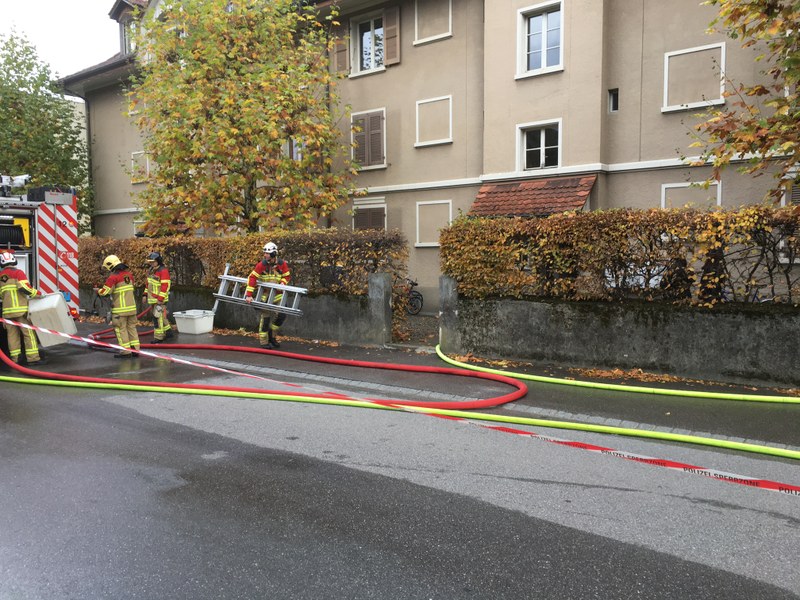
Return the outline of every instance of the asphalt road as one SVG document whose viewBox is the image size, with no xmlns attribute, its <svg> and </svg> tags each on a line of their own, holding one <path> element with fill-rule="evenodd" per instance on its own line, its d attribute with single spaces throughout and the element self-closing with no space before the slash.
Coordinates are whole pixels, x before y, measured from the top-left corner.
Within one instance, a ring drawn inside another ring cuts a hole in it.
<svg viewBox="0 0 800 600">
<path fill-rule="evenodd" d="M 448 598 L 716 598 L 758 600 L 800 597 L 800 572 L 796 569 L 800 497 L 758 489 L 425 415 L 298 403 L 0 383 L 0 599 L 103 598 Z M 197 360 L 254 373 L 270 382 L 147 359 L 116 361 L 107 354 L 62 346 L 50 352 L 52 370 L 117 377 L 339 392 L 360 396 L 459 398 L 505 393 L 502 385 L 449 378 L 346 369 L 233 353 L 196 353 Z M 529 428 L 538 433 L 795 485 L 800 483 L 798 465 L 793 461 L 653 441 Z M 319 349 L 323 352 L 367 360 L 430 363 L 430 355 L 373 349 Z M 541 391 L 506 409 L 509 414 L 564 409 L 563 402 Z M 785 430 L 765 423 L 750 433 L 767 441 Z M 713 429 L 735 419 L 717 418 L 697 425 Z M 568 407 L 570 413 L 589 413 L 581 402 Z M 596 409 L 595 419 L 616 418 Z M 778 442 L 793 445 L 789 434 Z"/>
</svg>

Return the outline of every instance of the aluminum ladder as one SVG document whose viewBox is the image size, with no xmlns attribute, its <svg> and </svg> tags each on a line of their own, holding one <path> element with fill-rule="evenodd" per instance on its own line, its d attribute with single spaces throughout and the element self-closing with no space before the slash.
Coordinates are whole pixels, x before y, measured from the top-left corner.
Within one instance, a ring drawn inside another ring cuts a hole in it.
<svg viewBox="0 0 800 600">
<path fill-rule="evenodd" d="M 216 298 L 213 310 L 215 314 L 220 301 L 247 305 L 261 309 L 298 316 L 302 316 L 302 311 L 299 307 L 300 297 L 307 294 L 307 289 L 298 287 L 264 282 L 257 282 L 253 295 L 252 303 L 247 303 L 245 299 L 248 278 L 236 277 L 228 274 L 230 265 L 227 263 L 223 274 L 219 276 L 220 284 L 218 291 L 212 295 Z M 275 297 L 282 293 L 281 299 L 276 302 Z"/>
</svg>

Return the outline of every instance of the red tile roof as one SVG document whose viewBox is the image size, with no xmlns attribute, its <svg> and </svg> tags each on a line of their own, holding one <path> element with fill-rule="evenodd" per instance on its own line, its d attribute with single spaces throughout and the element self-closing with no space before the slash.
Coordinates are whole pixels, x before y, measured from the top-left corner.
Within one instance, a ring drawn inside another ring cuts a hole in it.
<svg viewBox="0 0 800 600">
<path fill-rule="evenodd" d="M 560 177 L 529 180 L 497 184 L 488 184 L 481 187 L 469 212 L 473 216 L 507 216 L 540 217 L 571 210 L 580 210 L 585 204 L 596 180 L 596 174 L 576 177 Z"/>
</svg>

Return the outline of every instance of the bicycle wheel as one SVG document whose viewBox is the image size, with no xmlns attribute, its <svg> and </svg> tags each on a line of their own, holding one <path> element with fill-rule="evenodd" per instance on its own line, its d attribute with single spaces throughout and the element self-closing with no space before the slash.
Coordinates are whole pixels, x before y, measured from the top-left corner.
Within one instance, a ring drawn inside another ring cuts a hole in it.
<svg viewBox="0 0 800 600">
<path fill-rule="evenodd" d="M 415 290 L 412 290 L 409 295 L 407 307 L 407 313 L 411 315 L 415 315 L 419 313 L 423 306 L 423 297 L 421 293 Z"/>
</svg>

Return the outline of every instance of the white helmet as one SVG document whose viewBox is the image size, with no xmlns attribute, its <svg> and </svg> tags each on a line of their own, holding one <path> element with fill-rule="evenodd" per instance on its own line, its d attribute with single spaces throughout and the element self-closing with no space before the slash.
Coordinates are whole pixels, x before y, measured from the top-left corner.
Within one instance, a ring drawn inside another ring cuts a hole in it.
<svg viewBox="0 0 800 600">
<path fill-rule="evenodd" d="M 263 250 L 264 253 L 272 254 L 276 254 L 278 249 L 276 244 L 272 242 L 269 242 L 264 245 Z"/>
<path fill-rule="evenodd" d="M 0 266 L 4 267 L 7 266 L 13 266 L 17 265 L 17 261 L 15 255 L 11 252 L 7 251 L 3 251 L 0 255 Z"/>
</svg>

